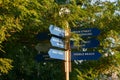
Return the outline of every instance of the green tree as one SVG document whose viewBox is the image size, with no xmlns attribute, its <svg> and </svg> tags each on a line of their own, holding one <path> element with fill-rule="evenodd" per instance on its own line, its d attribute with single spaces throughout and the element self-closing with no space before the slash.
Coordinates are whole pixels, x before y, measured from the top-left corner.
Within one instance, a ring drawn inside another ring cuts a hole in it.
<svg viewBox="0 0 120 80">
<path fill-rule="evenodd" d="M 89 17 L 87 17 L 87 21 L 84 22 L 86 23 L 82 23 L 83 25 L 84 26 L 91 27 L 95 26 L 101 30 L 101 32 L 98 38 L 100 41 L 100 46 L 96 49 L 102 54 L 102 58 L 99 59 L 101 60 L 95 61 L 85 61 L 79 64 L 82 66 L 79 66 L 77 71 L 75 72 L 79 72 L 79 76 L 85 79 L 91 80 L 95 79 L 98 75 L 100 80 L 101 79 L 103 78 L 99 75 L 103 75 L 112 76 L 112 74 L 117 73 L 117 75 L 119 75 L 119 71 L 120 65 L 118 61 L 120 54 L 119 55 L 120 51 L 119 52 L 118 47 L 120 47 L 120 40 L 119 33 L 120 35 L 119 26 L 120 17 L 119 19 L 120 14 L 115 12 L 118 11 L 119 11 L 119 1 L 113 2 L 109 2 L 105 1 L 105 2 L 98 1 L 93 4 L 88 3 L 84 8 L 85 10 L 89 12 Z M 81 71 L 78 71 L 79 70 Z M 85 76 L 86 75 L 88 76 Z"/>
<path fill-rule="evenodd" d="M 8 0 L 1 0 L 0 3 L 0 50 L 5 53 L 5 51 L 1 48 L 4 48 L 4 46 L 2 46 L 2 43 L 6 40 L 7 40 L 8 37 L 10 37 L 10 33 L 16 31 L 21 30 L 21 25 L 20 27 L 18 18 L 15 18 L 13 13 L 12 13 L 14 9 L 12 8 L 14 6 L 12 6 L 10 1 Z M 4 73 L 8 73 L 8 70 L 12 70 L 10 69 L 14 66 L 11 65 L 12 60 L 4 58 L 0 58 L 0 65 L 1 63 L 0 68 L 1 66 L 0 70 L 0 74 L 1 72 Z M 10 5 L 11 7 L 9 7 Z"/>
<path fill-rule="evenodd" d="M 4 48 L 0 47 L 5 52 L 8 54 L 2 54 L 4 57 L 12 59 L 10 60 L 5 60 L 2 56 L 1 60 L 1 64 L 4 60 L 5 61 L 10 64 L 4 64 L 0 65 L 0 68 L 3 74 L 7 69 L 7 71 L 13 67 L 11 66 L 14 66 L 12 70 L 7 74 L 5 74 L 1 75 L 2 79 L 6 79 L 4 78 L 15 80 L 19 79 L 23 79 L 27 80 L 30 79 L 37 80 L 39 79 L 44 80 L 48 80 L 48 78 L 52 80 L 62 80 L 60 79 L 64 80 L 64 69 L 60 67 L 64 67 L 63 63 L 54 61 L 52 62 L 43 62 L 37 63 L 34 59 L 38 52 L 35 49 L 36 44 L 41 43 L 45 43 L 46 45 L 49 41 L 38 41 L 35 36 L 40 32 L 43 32 L 48 31 L 49 25 L 52 24 L 60 27 L 65 29 L 65 28 L 68 23 L 70 28 L 74 27 L 83 28 L 89 28 L 96 27 L 100 29 L 102 33 L 97 37 L 100 41 L 100 46 L 95 50 L 99 50 L 102 55 L 103 55 L 101 59 L 96 61 L 85 61 L 81 63 L 80 62 L 78 67 L 73 61 L 72 67 L 73 71 L 72 70 L 70 78 L 74 80 L 85 79 L 90 80 L 94 79 L 100 75 L 98 74 L 107 74 L 114 68 L 115 71 L 119 70 L 120 65 L 119 60 L 120 60 L 119 49 L 119 39 L 118 37 L 120 32 L 119 29 L 119 23 L 120 21 L 119 14 L 114 15 L 115 11 L 119 10 L 119 0 L 117 3 L 103 2 L 97 2 L 93 4 L 90 3 L 90 0 L 84 0 L 86 1 L 78 0 L 71 0 L 69 4 L 59 4 L 57 3 L 53 0 L 31 0 L 33 1 L 25 0 L 1 0 L 0 3 L 0 43 L 2 47 Z M 78 39 L 79 41 L 78 36 L 74 35 L 73 37 L 75 37 L 77 41 Z M 112 55 L 110 50 L 114 51 L 115 55 Z M 7 66 L 5 71 L 3 67 L 4 65 Z M 48 75 L 48 71 L 52 73 Z M 11 63 L 12 61 L 12 65 L 10 65 Z M 117 45 L 114 47 L 112 46 Z M 42 52 L 44 53 L 48 52 L 46 51 L 47 52 Z M 114 42 L 115 39 L 115 44 Z M 105 55 L 107 54 L 108 56 Z"/>
</svg>

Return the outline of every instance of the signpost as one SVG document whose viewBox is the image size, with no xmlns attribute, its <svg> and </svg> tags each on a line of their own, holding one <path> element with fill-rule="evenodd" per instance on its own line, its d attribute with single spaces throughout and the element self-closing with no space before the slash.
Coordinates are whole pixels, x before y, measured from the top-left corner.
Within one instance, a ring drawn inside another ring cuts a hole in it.
<svg viewBox="0 0 120 80">
<path fill-rule="evenodd" d="M 100 30 L 96 28 L 88 28 L 84 29 L 73 29 L 72 32 L 79 34 L 81 35 L 79 36 L 96 36 L 100 34 Z"/>
<path fill-rule="evenodd" d="M 48 53 L 50 57 L 51 58 L 56 59 L 65 60 L 65 68 L 66 76 L 66 80 L 69 80 L 69 72 L 71 72 L 71 60 L 96 60 L 100 58 L 101 54 L 98 52 L 75 52 L 71 53 L 71 46 L 72 48 L 76 47 L 72 44 L 75 42 L 71 42 L 71 45 L 70 42 L 70 38 L 71 34 L 70 36 L 71 32 L 69 28 L 68 29 L 68 24 L 67 22 L 66 30 L 64 30 L 60 28 L 53 25 L 51 25 L 49 26 L 49 30 L 51 34 L 58 37 L 55 37 L 51 37 L 50 41 L 52 46 L 55 47 L 65 49 L 64 51 L 62 50 L 54 49 L 50 49 L 48 52 Z M 96 28 L 85 28 L 87 29 L 83 29 L 81 30 L 80 28 L 79 32 L 77 28 L 77 30 L 72 30 L 72 32 L 79 34 L 82 36 L 96 36 L 100 34 L 100 30 Z M 96 47 L 100 44 L 98 40 L 96 39 L 91 39 L 89 40 L 85 40 L 87 41 L 80 42 L 80 46 L 83 48 L 91 48 Z M 61 40 L 63 39 L 58 38 L 56 38 L 59 37 L 64 38 L 65 41 Z"/>
<path fill-rule="evenodd" d="M 98 60 L 101 56 L 102 55 L 98 52 L 75 52 L 71 53 L 71 55 L 72 58 L 70 59 L 75 60 Z"/>
<path fill-rule="evenodd" d="M 54 37 L 53 36 L 50 40 L 50 41 L 52 45 L 52 46 L 60 48 L 63 48 L 64 50 L 65 46 L 64 41 L 61 39 Z"/>
</svg>

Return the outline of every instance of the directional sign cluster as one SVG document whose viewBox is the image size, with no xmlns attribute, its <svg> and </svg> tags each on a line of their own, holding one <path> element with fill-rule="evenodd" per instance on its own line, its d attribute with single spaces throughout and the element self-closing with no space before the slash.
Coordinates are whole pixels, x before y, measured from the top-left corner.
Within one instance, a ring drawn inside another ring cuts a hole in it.
<svg viewBox="0 0 120 80">
<path fill-rule="evenodd" d="M 100 58 L 101 54 L 98 52 L 94 52 L 88 51 L 90 52 L 85 51 L 81 51 L 79 52 L 72 52 L 71 55 L 71 59 L 74 60 L 96 60 Z M 96 28 L 88 28 L 84 29 L 79 29 L 81 30 L 77 29 L 73 29 L 72 32 L 76 33 L 85 38 L 91 37 L 94 36 L 98 36 L 100 34 L 100 30 Z M 85 41 L 81 41 L 80 44 L 81 48 L 92 48 L 96 47 L 100 44 L 98 40 L 96 38 L 92 38 L 90 39 L 86 39 Z M 74 43 L 74 41 L 72 41 L 71 44 L 71 48 L 75 48 Z"/>
<path fill-rule="evenodd" d="M 52 49 L 52 47 L 48 52 L 48 53 L 50 57 L 51 58 L 63 60 L 66 60 L 64 59 L 65 57 L 65 51 L 61 50 L 59 50 L 61 49 L 65 49 L 65 42 L 62 38 L 66 37 L 65 36 L 65 30 L 63 30 L 63 29 L 53 25 L 50 25 L 49 28 L 49 30 L 52 35 L 52 37 L 51 37 L 47 34 L 50 34 L 45 32 L 45 33 L 38 34 L 37 38 L 41 40 L 46 39 L 48 40 L 50 37 L 50 42 L 52 46 L 60 49 L 56 49 Z M 80 48 L 94 48 L 98 46 L 99 46 L 100 43 L 98 39 L 96 39 L 96 35 L 97 37 L 100 33 L 100 30 L 96 28 L 86 28 L 84 29 L 71 29 L 71 31 L 77 34 L 78 34 L 83 37 L 84 41 L 80 41 L 80 44 L 78 44 L 82 47 Z M 73 52 L 71 54 L 71 59 L 74 60 L 95 60 L 99 58 L 100 58 L 101 54 L 100 53 L 96 51 L 97 52 L 86 51 L 88 52 L 83 51 L 79 51 L 77 52 Z M 71 49 L 76 49 L 76 46 L 74 45 L 74 41 L 70 41 L 70 45 L 71 51 L 73 50 Z M 42 37 L 41 35 L 45 34 L 44 35 L 46 34 L 46 36 Z M 90 38 L 91 37 L 93 36 L 95 38 Z M 89 39 L 87 39 L 88 37 L 89 37 Z"/>
<path fill-rule="evenodd" d="M 65 60 L 65 51 L 61 50 L 54 49 L 50 49 L 48 52 L 48 53 L 50 57 L 51 58 L 63 60 Z M 53 25 L 50 25 L 49 28 L 49 30 L 51 34 L 62 38 L 65 37 L 65 30 L 62 29 Z M 55 47 L 64 49 L 65 48 L 65 44 L 63 40 L 59 38 L 52 36 L 50 40 L 52 46 Z"/>
</svg>

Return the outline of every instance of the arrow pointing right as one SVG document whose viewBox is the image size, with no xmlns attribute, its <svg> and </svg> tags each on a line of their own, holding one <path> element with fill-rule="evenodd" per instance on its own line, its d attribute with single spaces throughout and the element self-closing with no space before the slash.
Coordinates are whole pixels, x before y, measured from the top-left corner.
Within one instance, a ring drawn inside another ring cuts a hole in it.
<svg viewBox="0 0 120 80">
<path fill-rule="evenodd" d="M 102 55 L 98 52 L 73 52 L 71 55 L 71 59 L 74 60 L 96 60 L 100 58 L 101 56 Z"/>
<path fill-rule="evenodd" d="M 80 46 L 83 48 L 91 48 L 99 46 L 100 42 L 96 39 L 93 38 L 93 39 L 82 41 L 80 42 Z M 77 47 L 75 46 L 74 45 L 74 41 L 69 42 L 71 43 L 71 48 L 73 48 L 73 49 Z"/>
<path fill-rule="evenodd" d="M 87 28 L 85 29 L 72 29 L 72 32 L 79 34 L 82 36 L 96 36 L 100 34 L 100 30 L 97 28 Z"/>
</svg>

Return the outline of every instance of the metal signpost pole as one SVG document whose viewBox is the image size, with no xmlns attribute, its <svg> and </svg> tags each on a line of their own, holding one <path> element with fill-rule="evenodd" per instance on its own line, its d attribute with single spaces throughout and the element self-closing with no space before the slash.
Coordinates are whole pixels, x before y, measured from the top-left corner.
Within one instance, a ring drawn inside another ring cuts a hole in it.
<svg viewBox="0 0 120 80">
<path fill-rule="evenodd" d="M 70 42 L 70 29 L 68 27 L 68 23 L 67 25 L 67 29 L 65 31 L 65 37 L 66 35 L 65 40 L 65 50 L 66 48 L 65 55 L 65 68 L 66 76 L 66 80 L 69 80 L 69 72 L 71 72 L 71 55 Z"/>
</svg>

